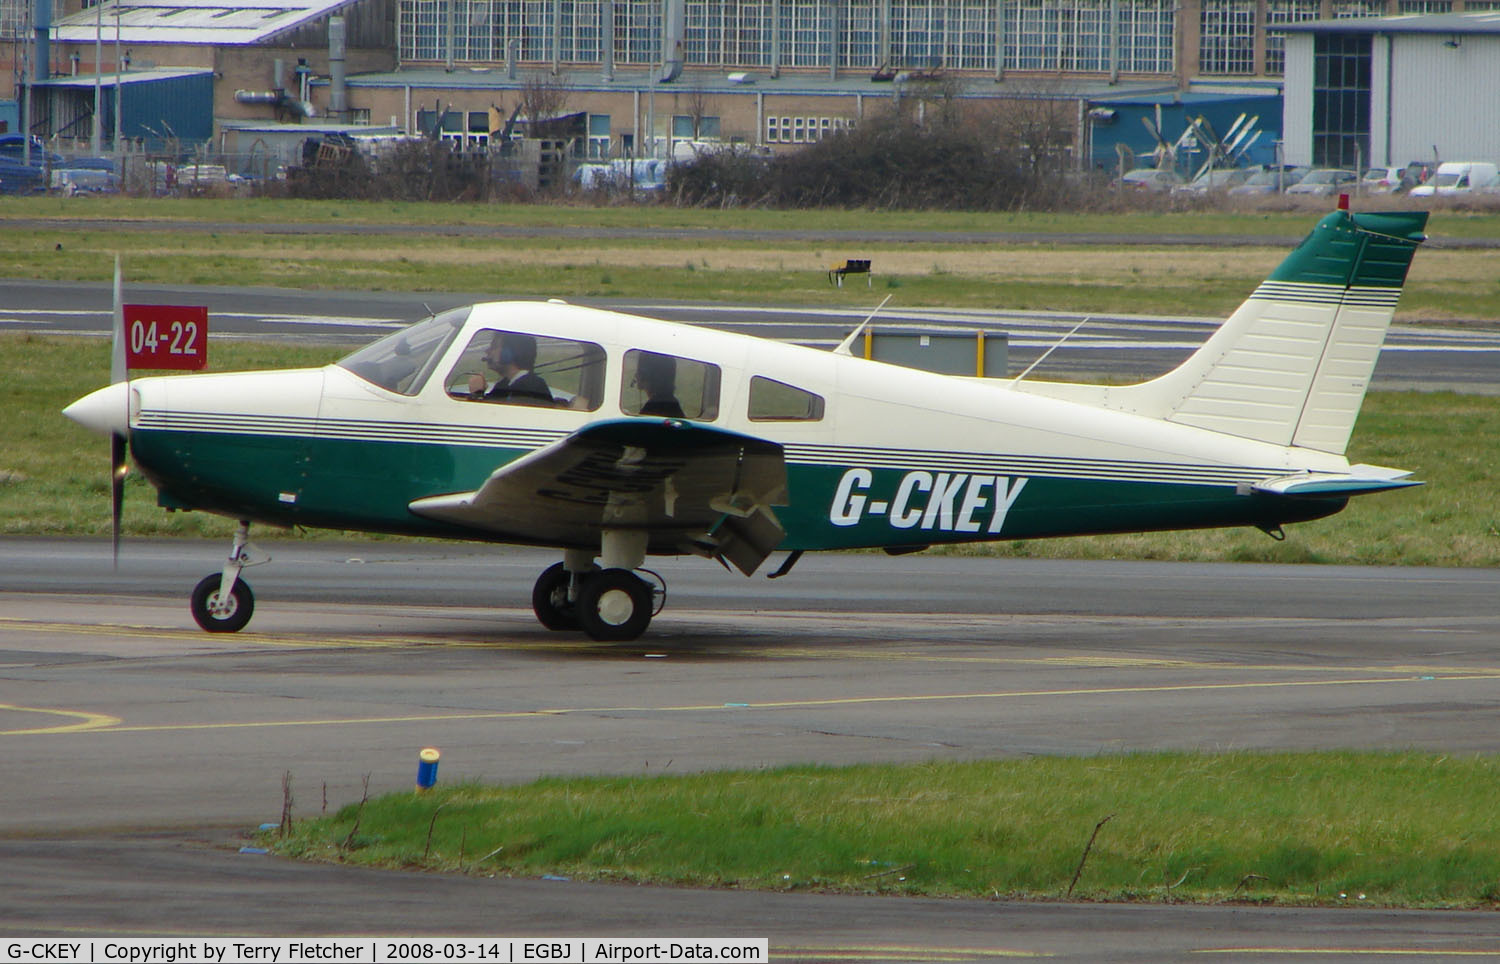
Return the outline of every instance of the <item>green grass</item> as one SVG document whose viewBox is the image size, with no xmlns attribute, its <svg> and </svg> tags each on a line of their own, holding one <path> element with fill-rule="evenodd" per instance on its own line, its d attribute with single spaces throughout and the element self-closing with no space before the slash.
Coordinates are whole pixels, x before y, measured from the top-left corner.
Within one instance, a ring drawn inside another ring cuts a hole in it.
<svg viewBox="0 0 1500 964">
<path fill-rule="evenodd" d="M 467 785 L 396 794 L 345 807 L 334 816 L 294 823 L 290 836 L 266 835 L 282 855 L 355 864 L 487 875 L 563 875 L 579 879 L 752 889 L 1031 899 L 1065 899 L 1094 828 L 1105 818 L 1071 897 L 1086 900 L 1254 901 L 1287 904 L 1490 907 L 1500 900 L 1500 820 L 1492 803 L 1500 762 L 1491 757 L 1367 752 L 1181 754 L 1177 753 L 833 768 L 802 766 L 766 771 L 651 777 L 557 778 L 511 787 Z"/>
<path fill-rule="evenodd" d="M 70 402 L 108 382 L 109 344 L 105 339 L 0 334 L 0 356 L 5 358 L 10 374 L 0 388 L 0 407 L 7 415 L 0 427 L 0 534 L 105 535 L 109 534 L 109 442 L 70 422 L 59 413 Z M 234 530 L 230 521 L 200 513 L 168 513 L 156 506 L 154 489 L 136 472 L 127 477 L 123 531 L 130 535 L 227 536 Z M 300 347 L 214 339 L 210 350 L 211 370 L 266 369 L 322 364 L 346 353 L 341 349 Z"/>
<path fill-rule="evenodd" d="M 1416 489 L 1359 498 L 1337 516 L 1291 527 L 1286 542 L 1275 542 L 1253 529 L 1146 534 L 989 544 L 955 551 L 1038 557 L 1476 566 L 1500 566 L 1500 461 L 1495 458 L 1495 439 L 1500 439 L 1500 398 L 1439 393 L 1376 393 L 1369 395 L 1349 449 L 1352 460 L 1411 469 L 1429 484 Z M 104 339 L 0 335 L 0 351 L 11 370 L 0 391 L 7 417 L 0 425 L 0 534 L 103 535 L 109 532 L 107 443 L 60 416 L 61 407 L 106 382 L 108 346 Z M 201 513 L 167 513 L 156 506 L 154 490 L 137 474 L 127 478 L 124 529 L 127 535 L 229 536 L 231 522 Z M 214 339 L 209 352 L 212 370 L 319 366 L 345 353 L 340 348 L 295 346 Z"/>
<path fill-rule="evenodd" d="M 1167 213 L 1087 214 L 1058 213 L 904 212 L 852 210 L 786 211 L 755 209 L 718 210 L 654 205 L 506 204 L 218 199 L 54 198 L 38 197 L 0 200 L 0 218 L 70 218 L 124 220 L 165 219 L 187 222 L 412 224 L 428 226 L 477 225 L 772 230 L 965 231 L 1007 231 L 1206 234 L 1302 234 L 1307 230 L 1307 211 L 1240 214 Z M 1500 236 L 1498 219 L 1455 217 L 1455 228 L 1470 236 Z"/>
<path fill-rule="evenodd" d="M 662 205 L 502 204 L 256 199 L 172 199 L 35 197 L 0 200 L 0 222 L 5 218 L 72 218 L 120 220 L 167 219 L 188 222 L 295 223 L 551 226 L 635 228 L 681 228 L 810 231 L 967 231 L 1093 233 L 1130 235 L 1152 233 L 1251 236 L 1300 236 L 1330 205 L 1319 199 L 1301 207 L 1280 201 L 1279 209 L 1091 212 L 1043 212 L 873 211 L 857 209 L 784 210 L 680 208 Z M 1361 199 L 1356 209 L 1423 207 L 1438 209 L 1430 234 L 1455 238 L 1500 238 L 1500 215 L 1493 211 L 1456 208 L 1440 203 L 1421 205 L 1397 199 Z"/>
<path fill-rule="evenodd" d="M 116 254 L 123 257 L 126 281 L 144 284 L 224 284 L 402 291 L 449 290 L 496 297 L 628 298 L 790 303 L 867 308 L 899 286 L 896 306 L 937 306 L 1219 316 L 1231 311 L 1285 253 L 1284 247 L 1224 248 L 1217 237 L 1301 236 L 1312 225 L 1317 212 L 1255 214 L 1009 215 L 819 212 L 816 228 L 908 236 L 934 230 L 993 230 L 1203 235 L 1203 246 L 1117 249 L 1056 243 L 988 245 L 911 241 L 726 240 L 709 232 L 719 228 L 810 229 L 807 214 L 775 211 L 723 212 L 651 207 L 465 206 L 324 202 L 24 198 L 0 201 L 0 275 L 50 281 L 104 281 L 111 278 Z M 1500 319 L 1500 250 L 1434 250 L 1418 257 L 1399 319 Z M 441 234 L 442 225 L 557 225 L 600 229 L 601 234 L 568 239 Z M 827 284 L 826 268 L 852 254 L 874 260 L 878 292 L 857 283 L 838 289 Z M 1432 230 L 1452 236 L 1500 236 L 1500 217 L 1445 212 Z M 5 231 L 6 217 L 108 218 L 109 231 L 68 226 Z M 431 234 L 317 233 L 319 224 L 419 224 Z M 291 223 L 289 230 L 255 234 L 225 229 L 173 231 L 171 222 Z M 603 236 L 609 228 L 703 228 L 702 238 L 654 239 Z M 1034 255 L 1042 259 L 1028 269 L 1015 266 Z"/>
</svg>

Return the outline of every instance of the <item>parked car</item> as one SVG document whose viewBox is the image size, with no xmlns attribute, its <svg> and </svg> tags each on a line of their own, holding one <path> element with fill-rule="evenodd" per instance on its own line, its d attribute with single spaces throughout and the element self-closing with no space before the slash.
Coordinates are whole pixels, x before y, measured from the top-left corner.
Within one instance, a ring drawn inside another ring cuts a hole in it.
<svg viewBox="0 0 1500 964">
<path fill-rule="evenodd" d="M 1359 178 L 1358 174 L 1354 171 L 1342 169 L 1313 169 L 1297 184 L 1286 190 L 1286 194 L 1327 196 L 1354 188 Z"/>
<path fill-rule="evenodd" d="M 1477 190 L 1490 188 L 1500 177 L 1500 167 L 1493 163 L 1483 162 L 1445 162 L 1439 165 L 1437 171 L 1429 182 L 1413 188 L 1410 193 L 1413 197 L 1461 195 Z"/>
<path fill-rule="evenodd" d="M 241 179 L 236 175 L 231 175 L 223 164 L 196 163 L 182 165 L 175 168 L 174 185 L 175 192 L 182 195 L 228 195 L 233 189 L 233 185 Z"/>
<path fill-rule="evenodd" d="M 1367 168 L 1360 180 L 1360 189 L 1364 192 L 1374 194 L 1395 193 L 1412 186 L 1403 184 L 1406 168 L 1393 166 Z"/>
<path fill-rule="evenodd" d="M 1204 172 L 1187 184 L 1174 188 L 1172 193 L 1193 194 L 1201 195 L 1216 191 L 1223 192 L 1244 183 L 1255 173 L 1254 168 L 1220 168 Z"/>
<path fill-rule="evenodd" d="M 1154 168 L 1138 168 L 1125 173 L 1116 182 L 1116 186 L 1126 190 L 1156 192 L 1166 192 L 1185 184 L 1184 179 L 1174 171 Z"/>
<path fill-rule="evenodd" d="M 1283 165 L 1279 170 L 1276 166 L 1263 167 L 1256 171 L 1244 182 L 1229 189 L 1228 194 L 1236 196 L 1274 194 L 1284 190 L 1300 182 L 1312 169 L 1304 166 Z"/>
<path fill-rule="evenodd" d="M 1434 165 L 1418 161 L 1408 162 L 1405 168 L 1404 179 L 1408 184 L 1408 188 L 1427 183 L 1436 171 Z"/>
<path fill-rule="evenodd" d="M 53 191 L 69 195 L 111 193 L 118 193 L 120 185 L 120 177 L 112 171 L 93 168 L 77 168 L 72 166 L 52 170 L 50 185 Z"/>
</svg>

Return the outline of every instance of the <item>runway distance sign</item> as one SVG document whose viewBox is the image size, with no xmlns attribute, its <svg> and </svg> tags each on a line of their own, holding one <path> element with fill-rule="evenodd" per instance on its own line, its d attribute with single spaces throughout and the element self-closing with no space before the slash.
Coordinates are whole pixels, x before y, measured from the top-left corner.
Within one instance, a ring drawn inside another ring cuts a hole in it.
<svg viewBox="0 0 1500 964">
<path fill-rule="evenodd" d="M 126 351 L 126 364 L 129 369 L 169 370 L 202 370 L 207 364 L 208 308 L 198 306 L 139 305 L 122 305 Z"/>
</svg>

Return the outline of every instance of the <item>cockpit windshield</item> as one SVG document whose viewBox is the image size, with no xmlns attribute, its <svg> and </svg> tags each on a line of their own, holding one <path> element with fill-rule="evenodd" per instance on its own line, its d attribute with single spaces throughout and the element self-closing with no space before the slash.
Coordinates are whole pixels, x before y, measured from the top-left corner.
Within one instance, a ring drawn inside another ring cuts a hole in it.
<svg viewBox="0 0 1500 964">
<path fill-rule="evenodd" d="M 465 306 L 440 313 L 385 337 L 339 360 L 336 364 L 364 379 L 390 391 L 409 396 L 417 394 L 469 316 L 471 306 Z"/>
</svg>

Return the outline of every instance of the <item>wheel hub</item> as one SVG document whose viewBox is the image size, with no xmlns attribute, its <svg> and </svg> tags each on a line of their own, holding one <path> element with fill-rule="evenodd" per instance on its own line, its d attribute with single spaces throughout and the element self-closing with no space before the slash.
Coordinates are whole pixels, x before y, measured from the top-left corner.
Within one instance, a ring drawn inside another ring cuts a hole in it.
<svg viewBox="0 0 1500 964">
<path fill-rule="evenodd" d="M 611 589 L 600 595 L 597 610 L 601 620 L 613 626 L 621 625 L 630 619 L 634 612 L 635 607 L 634 602 L 628 592 L 618 589 Z"/>
<path fill-rule="evenodd" d="M 208 597 L 208 611 L 218 618 L 227 618 L 233 616 L 238 607 L 238 600 L 232 592 L 227 594 L 216 591 Z"/>
</svg>

